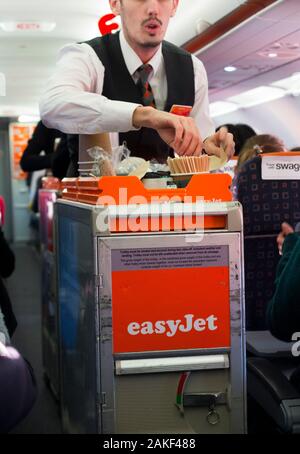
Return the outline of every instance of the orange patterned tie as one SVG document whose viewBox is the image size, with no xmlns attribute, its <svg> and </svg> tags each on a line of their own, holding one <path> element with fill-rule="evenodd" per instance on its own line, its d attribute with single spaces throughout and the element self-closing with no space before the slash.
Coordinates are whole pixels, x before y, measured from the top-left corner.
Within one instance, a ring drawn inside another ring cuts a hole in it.
<svg viewBox="0 0 300 454">
<path fill-rule="evenodd" d="M 139 77 L 137 84 L 137 85 L 141 92 L 142 93 L 143 103 L 144 106 L 151 106 L 155 108 L 156 107 L 152 89 L 148 81 L 150 74 L 152 70 L 152 66 L 148 64 L 145 64 L 138 68 L 137 72 Z"/>
</svg>

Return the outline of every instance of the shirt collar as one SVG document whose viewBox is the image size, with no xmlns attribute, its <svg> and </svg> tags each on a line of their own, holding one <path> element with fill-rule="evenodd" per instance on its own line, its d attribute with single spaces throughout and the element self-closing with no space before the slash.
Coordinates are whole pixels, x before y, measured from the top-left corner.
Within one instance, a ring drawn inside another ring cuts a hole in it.
<svg viewBox="0 0 300 454">
<path fill-rule="evenodd" d="M 120 39 L 120 44 L 123 56 L 128 70 L 132 77 L 136 71 L 143 63 L 140 58 L 130 46 L 126 40 L 123 31 L 121 30 L 119 35 Z M 162 61 L 162 44 L 152 58 L 147 64 L 151 65 L 153 69 L 153 76 L 157 72 Z"/>
</svg>

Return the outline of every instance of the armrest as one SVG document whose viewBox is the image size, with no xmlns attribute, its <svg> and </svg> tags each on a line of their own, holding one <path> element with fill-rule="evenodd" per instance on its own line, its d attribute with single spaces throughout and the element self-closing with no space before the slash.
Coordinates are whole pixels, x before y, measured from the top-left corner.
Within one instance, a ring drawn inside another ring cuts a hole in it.
<svg viewBox="0 0 300 454">
<path fill-rule="evenodd" d="M 269 392 L 278 404 L 285 400 L 300 399 L 300 393 L 291 384 L 288 380 L 281 372 L 278 368 L 274 367 L 272 363 L 268 360 L 264 358 L 257 358 L 253 357 L 247 359 L 248 374 L 254 374 L 255 378 L 259 380 L 261 385 Z"/>
<path fill-rule="evenodd" d="M 257 357 L 269 358 L 282 358 L 291 357 L 291 352 L 293 343 L 288 342 L 284 342 L 277 339 L 268 331 L 264 330 L 265 331 L 247 331 L 246 338 L 247 352 Z"/>
</svg>

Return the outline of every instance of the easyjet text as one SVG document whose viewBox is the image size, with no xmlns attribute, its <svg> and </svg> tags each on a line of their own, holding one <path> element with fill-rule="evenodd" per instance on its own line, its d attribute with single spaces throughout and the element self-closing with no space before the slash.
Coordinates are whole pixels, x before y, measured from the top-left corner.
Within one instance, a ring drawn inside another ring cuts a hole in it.
<svg viewBox="0 0 300 454">
<path fill-rule="evenodd" d="M 133 322 L 129 324 L 127 330 L 129 334 L 133 336 L 142 335 L 165 335 L 168 337 L 174 337 L 178 333 L 188 333 L 192 331 L 201 332 L 206 330 L 211 331 L 216 331 L 218 328 L 217 321 L 218 323 L 218 318 L 212 315 L 206 318 L 197 318 L 192 314 L 188 314 L 183 317 L 183 320 L 173 320 L 150 322 L 151 321 L 142 322 L 144 323 Z"/>
</svg>

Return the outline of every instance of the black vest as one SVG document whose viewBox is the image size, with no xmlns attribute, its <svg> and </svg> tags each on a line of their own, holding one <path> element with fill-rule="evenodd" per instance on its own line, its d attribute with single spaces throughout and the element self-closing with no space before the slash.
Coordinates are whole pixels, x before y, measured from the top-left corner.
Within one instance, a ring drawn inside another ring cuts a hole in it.
<svg viewBox="0 0 300 454">
<path fill-rule="evenodd" d="M 121 49 L 118 33 L 96 38 L 85 43 L 92 47 L 105 68 L 104 84 L 102 94 L 111 100 L 115 100 L 143 104 L 141 94 L 134 82 L 126 66 Z M 168 42 L 164 41 L 162 47 L 162 53 L 164 59 L 167 79 L 168 93 L 165 111 L 170 111 L 173 104 L 193 106 L 195 101 L 194 69 L 192 59 L 190 54 Z M 133 156 L 141 157 L 147 160 L 155 159 L 159 162 L 165 162 L 169 156 L 173 157 L 175 152 L 163 141 L 155 130 L 147 128 L 142 128 L 139 130 L 119 134 L 120 143 L 126 141 L 127 145 Z"/>
</svg>

